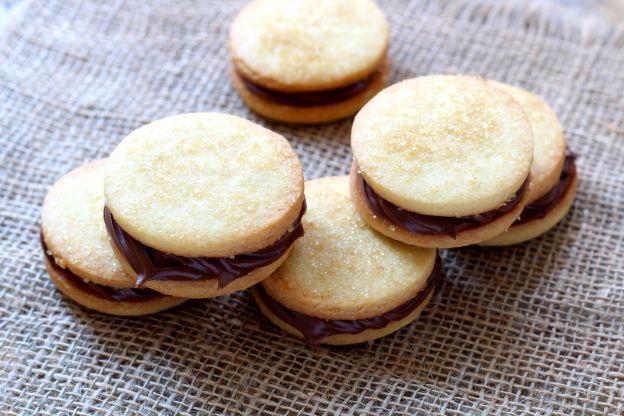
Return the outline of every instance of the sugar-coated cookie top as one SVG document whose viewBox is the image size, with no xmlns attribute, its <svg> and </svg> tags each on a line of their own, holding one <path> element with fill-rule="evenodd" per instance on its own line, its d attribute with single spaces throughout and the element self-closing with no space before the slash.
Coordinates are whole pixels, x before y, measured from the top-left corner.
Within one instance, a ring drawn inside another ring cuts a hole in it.
<svg viewBox="0 0 624 416">
<path fill-rule="evenodd" d="M 107 166 L 105 185 L 106 203 L 116 221 L 125 231 L 144 244 L 168 253 L 184 256 L 225 257 L 259 250 L 273 243 L 287 231 L 299 214 L 303 198 L 303 173 L 299 160 L 287 141 L 280 135 L 244 119 L 220 113 L 193 113 L 168 117 L 143 126 L 126 137 L 113 152 Z"/>
<path fill-rule="evenodd" d="M 108 286 L 119 287 L 134 287 L 134 280 L 125 274 L 110 246 L 102 215 L 104 204 L 103 184 L 105 160 L 100 160 L 78 168 L 65 175 L 49 190 L 42 208 L 42 230 L 45 243 L 58 264 L 84 279 Z"/>
<path fill-rule="evenodd" d="M 433 268 L 436 250 L 406 245 L 386 237 L 370 229 L 358 214 L 350 198 L 348 176 L 323 178 L 307 182 L 305 191 L 308 209 L 303 221 L 305 236 L 296 242 L 289 257 L 279 269 L 262 283 L 270 296 L 289 308 L 309 315 L 325 319 L 362 319 L 380 315 L 413 298 L 424 285 Z"/>
<path fill-rule="evenodd" d="M 385 199 L 405 209 L 422 214 L 441 216 L 457 216 L 472 215 L 499 207 L 516 193 L 529 174 L 533 155 L 533 143 L 530 123 L 522 108 L 511 96 L 475 77 L 438 75 L 420 77 L 404 81 L 386 88 L 365 105 L 355 118 L 351 140 L 354 156 L 366 180 L 375 191 Z"/>
<path fill-rule="evenodd" d="M 237 70 L 253 81 L 268 88 L 284 91 L 316 91 L 344 86 L 364 78 L 375 70 L 384 61 L 389 37 L 388 25 L 383 13 L 372 0 L 251 0 L 233 21 L 229 37 L 229 47 L 232 61 Z"/>
<path fill-rule="evenodd" d="M 534 141 L 534 156 L 531 171 L 531 180 L 528 198 L 528 203 L 535 201 L 548 192 L 559 180 L 565 159 L 566 145 L 563 129 L 557 116 L 547 103 L 538 96 L 521 88 L 493 81 L 487 81 L 497 88 L 501 88 L 512 96 L 521 105 L 531 122 Z"/>
</svg>

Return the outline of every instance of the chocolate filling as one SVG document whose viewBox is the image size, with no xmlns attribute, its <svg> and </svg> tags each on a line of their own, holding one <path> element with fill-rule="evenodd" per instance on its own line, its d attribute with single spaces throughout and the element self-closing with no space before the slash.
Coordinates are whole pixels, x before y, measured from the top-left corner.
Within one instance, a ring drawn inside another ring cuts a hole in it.
<svg viewBox="0 0 624 416">
<path fill-rule="evenodd" d="M 515 221 L 514 225 L 522 224 L 545 217 L 565 196 L 573 181 L 576 175 L 576 169 L 575 162 L 576 156 L 571 153 L 567 153 L 561 175 L 557 184 L 546 194 L 537 200 L 525 206 L 519 219 Z"/>
<path fill-rule="evenodd" d="M 150 289 L 144 288 L 116 288 L 85 281 L 81 278 L 67 269 L 64 269 L 57 265 L 53 257 L 50 253 L 42 237 L 40 238 L 44 253 L 48 260 L 51 268 L 63 279 L 67 280 L 81 291 L 108 301 L 129 302 L 138 302 L 145 301 L 165 296 L 165 295 Z"/>
<path fill-rule="evenodd" d="M 283 92 L 271 89 L 261 86 L 246 78 L 242 74 L 237 73 L 246 89 L 255 95 L 266 100 L 281 104 L 298 107 L 304 107 L 328 105 L 344 101 L 353 97 L 365 90 L 377 74 L 375 71 L 374 73 L 363 79 L 343 87 L 327 90 L 304 92 Z"/>
<path fill-rule="evenodd" d="M 455 238 L 460 232 L 477 228 L 492 222 L 498 219 L 515 208 L 520 203 L 529 183 L 528 177 L 524 182 L 513 197 L 504 204 L 498 208 L 475 215 L 456 217 L 435 216 L 420 214 L 403 209 L 382 198 L 369 186 L 360 172 L 358 170 L 357 179 L 364 192 L 369 207 L 374 214 L 385 219 L 391 223 L 412 233 L 428 235 L 445 235 Z"/>
<path fill-rule="evenodd" d="M 147 246 L 138 241 L 128 234 L 117 224 L 108 208 L 104 206 L 104 219 L 107 231 L 118 250 L 125 258 L 137 275 L 136 283 L 138 287 L 146 281 L 193 281 L 217 278 L 219 288 L 223 288 L 233 281 L 248 274 L 255 269 L 268 265 L 279 259 L 298 238 L 303 236 L 304 232 L 301 220 L 306 210 L 306 204 L 304 200 L 299 216 L 287 232 L 274 243 L 267 247 L 258 251 L 225 258 L 193 257 L 185 257 L 166 253 Z"/>
<path fill-rule="evenodd" d="M 366 319 L 346 320 L 326 320 L 301 313 L 287 308 L 271 297 L 266 291 L 261 284 L 255 286 L 256 292 L 264 305 L 277 317 L 302 333 L 308 346 L 319 346 L 321 340 L 329 336 L 339 334 L 357 334 L 367 329 L 382 329 L 392 322 L 401 320 L 406 317 L 418 307 L 432 291 L 441 270 L 441 258 L 437 255 L 434 266 L 423 288 L 415 297 L 395 308 L 381 315 Z"/>
</svg>

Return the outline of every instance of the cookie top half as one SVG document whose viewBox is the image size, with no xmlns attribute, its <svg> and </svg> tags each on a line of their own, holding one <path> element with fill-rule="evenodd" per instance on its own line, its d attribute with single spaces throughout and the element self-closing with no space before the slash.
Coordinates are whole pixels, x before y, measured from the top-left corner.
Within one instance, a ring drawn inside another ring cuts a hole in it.
<svg viewBox="0 0 624 416">
<path fill-rule="evenodd" d="M 105 160 L 100 160 L 75 169 L 64 176 L 52 186 L 45 199 L 42 209 L 42 233 L 45 244 L 58 265 L 69 270 L 81 278 L 103 285 L 115 287 L 134 287 L 134 280 L 127 276 L 115 256 L 109 243 L 102 215 L 104 204 L 103 184 Z"/>
<path fill-rule="evenodd" d="M 357 115 L 353 124 L 351 140 L 354 157 L 367 183 L 382 197 L 400 207 L 420 214 L 440 216 L 457 216 L 472 215 L 500 207 L 515 194 L 528 177 L 533 157 L 533 142 L 530 122 L 520 105 L 508 94 L 479 78 L 467 76 L 435 75 L 419 77 L 401 82 L 385 89 L 367 103 Z"/>
<path fill-rule="evenodd" d="M 285 92 L 319 91 L 344 86 L 363 79 L 376 70 L 385 59 L 389 35 L 388 25 L 385 16 L 373 0 L 251 0 L 234 20 L 230 29 L 229 40 L 230 57 L 234 66 L 243 76 L 264 87 Z"/>
<path fill-rule="evenodd" d="M 566 155 L 566 144 L 563 129 L 557 116 L 545 101 L 535 94 L 520 88 L 494 81 L 487 81 L 492 85 L 503 90 L 511 95 L 523 108 L 531 123 L 534 141 L 534 156 L 531 171 L 531 180 L 527 201 L 531 203 L 547 193 L 559 181 Z"/>
<path fill-rule="evenodd" d="M 415 297 L 425 284 L 434 267 L 436 250 L 410 246 L 385 237 L 369 228 L 358 214 L 350 198 L 348 176 L 323 178 L 306 182 L 306 198 L 308 209 L 303 221 L 306 234 L 294 244 L 291 254 L 282 266 L 272 275 L 261 283 L 271 297 L 290 309 L 312 316 L 324 319 L 364 319 L 380 315 Z"/>
<path fill-rule="evenodd" d="M 298 218 L 303 202 L 303 173 L 299 159 L 285 138 L 278 134 L 239 117 L 218 113 L 192 113 L 168 117 L 143 126 L 126 137 L 112 153 L 107 164 L 104 186 L 107 206 L 116 222 L 126 232 L 145 245 L 167 253 L 190 257 L 225 257 L 260 250 L 277 241 Z"/>
</svg>

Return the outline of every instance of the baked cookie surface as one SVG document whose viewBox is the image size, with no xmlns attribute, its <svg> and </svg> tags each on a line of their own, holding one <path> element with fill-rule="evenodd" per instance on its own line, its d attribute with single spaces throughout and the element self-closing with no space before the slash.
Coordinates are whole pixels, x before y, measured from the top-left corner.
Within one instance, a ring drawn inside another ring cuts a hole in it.
<svg viewBox="0 0 624 416">
<path fill-rule="evenodd" d="M 328 90 L 345 86 L 361 80 L 375 71 L 384 62 L 388 43 L 389 31 L 386 19 L 379 7 L 371 0 L 302 0 L 292 1 L 270 0 L 253 0 L 246 5 L 234 20 L 230 30 L 228 44 L 233 65 L 241 75 L 265 87 L 285 92 L 296 92 Z"/>
<path fill-rule="evenodd" d="M 386 237 L 369 228 L 358 214 L 351 201 L 347 176 L 324 178 L 306 182 L 306 198 L 309 208 L 303 219 L 306 235 L 294 244 L 291 254 L 281 267 L 254 290 L 256 298 L 267 316 L 283 328 L 295 328 L 289 332 L 302 336 L 302 329 L 297 327 L 302 321 L 289 322 L 278 316 L 272 308 L 277 306 L 316 321 L 343 321 L 341 325 L 355 325 L 357 332 L 333 333 L 331 339 L 310 339 L 310 334 L 305 335 L 309 342 L 332 343 L 353 343 L 373 339 L 395 330 L 416 318 L 432 294 L 434 281 L 431 277 L 439 267 L 436 260 L 436 250 L 409 246 Z M 367 326 L 366 320 L 374 321 L 398 308 L 403 312 L 381 323 L 376 322 L 374 329 Z"/>
<path fill-rule="evenodd" d="M 356 117 L 352 129 L 351 143 L 355 160 L 366 181 L 383 198 L 405 209 L 427 215 L 444 216 L 462 216 L 475 214 L 497 208 L 516 193 L 528 176 L 533 156 L 533 148 L 531 127 L 527 117 L 519 104 L 508 95 L 488 85 L 485 81 L 475 77 L 435 75 L 416 78 L 400 82 L 385 89 L 363 107 Z"/>
<path fill-rule="evenodd" d="M 244 119 L 220 113 L 194 113 L 168 117 L 143 126 L 127 136 L 111 154 L 106 170 L 105 185 L 106 205 L 119 225 L 134 238 L 146 245 L 164 252 L 181 256 L 226 257 L 262 249 L 279 239 L 299 216 L 303 201 L 303 175 L 300 161 L 284 137 Z"/>
</svg>

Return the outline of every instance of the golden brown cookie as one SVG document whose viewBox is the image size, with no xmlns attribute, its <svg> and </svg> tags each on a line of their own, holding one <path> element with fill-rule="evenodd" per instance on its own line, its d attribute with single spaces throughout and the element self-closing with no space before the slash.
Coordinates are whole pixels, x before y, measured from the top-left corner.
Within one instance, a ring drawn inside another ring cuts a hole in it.
<svg viewBox="0 0 624 416">
<path fill-rule="evenodd" d="M 303 191 L 303 174 L 299 160 L 287 141 L 280 135 L 239 117 L 217 113 L 194 113 L 168 117 L 143 126 L 126 137 L 112 153 L 107 166 L 105 181 L 106 208 L 104 214 L 105 223 L 122 266 L 139 284 L 173 296 L 198 298 L 216 296 L 247 288 L 270 274 L 285 258 L 291 245 L 302 233 L 300 218 L 305 209 Z"/>
<path fill-rule="evenodd" d="M 271 119 L 295 123 L 315 123 L 332 121 L 352 115 L 369 99 L 384 86 L 386 79 L 385 61 L 389 38 L 388 24 L 383 13 L 372 0 L 303 0 L 291 2 L 276 0 L 253 0 L 246 5 L 232 23 L 228 41 L 231 64 L 231 76 L 234 86 L 246 103 L 256 112 Z"/>
<path fill-rule="evenodd" d="M 519 215 L 526 201 L 530 184 L 529 176 L 533 155 L 533 142 L 530 122 L 519 104 L 508 94 L 475 76 L 423 76 L 401 82 L 385 89 L 364 106 L 356 117 L 353 125 L 351 141 L 355 162 L 351 172 L 351 189 L 356 207 L 368 224 L 381 233 L 409 244 L 431 247 L 457 247 L 476 243 L 492 238 L 507 229 Z"/>
<path fill-rule="evenodd" d="M 431 297 L 440 266 L 435 250 L 410 246 L 388 238 L 369 228 L 358 214 L 350 198 L 348 176 L 317 179 L 306 183 L 307 212 L 303 219 L 306 235 L 294 244 L 291 255 L 278 270 L 252 290 L 262 311 L 276 324 L 291 334 L 304 338 L 310 344 L 351 344 L 375 339 L 397 330 L 417 317 Z"/>
</svg>

